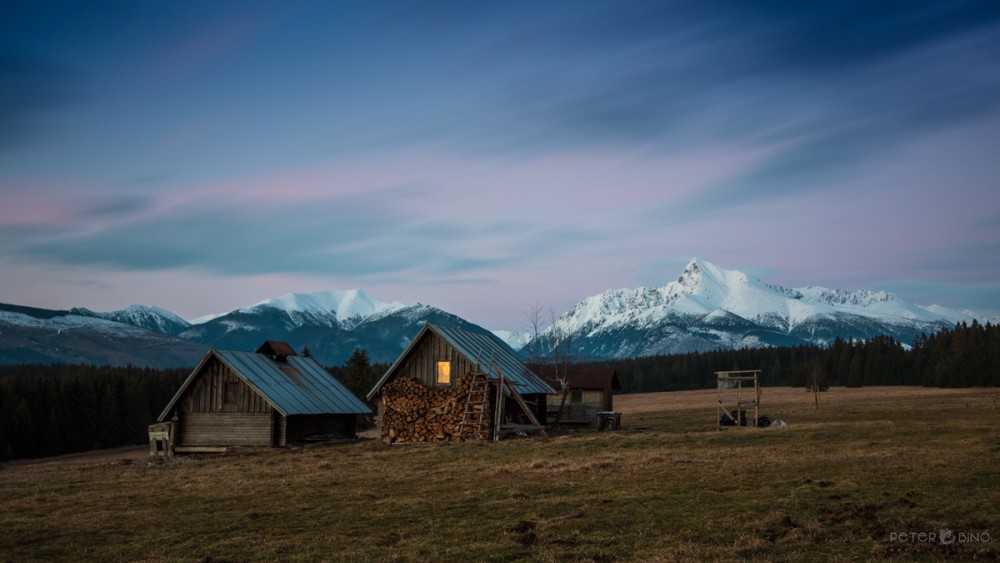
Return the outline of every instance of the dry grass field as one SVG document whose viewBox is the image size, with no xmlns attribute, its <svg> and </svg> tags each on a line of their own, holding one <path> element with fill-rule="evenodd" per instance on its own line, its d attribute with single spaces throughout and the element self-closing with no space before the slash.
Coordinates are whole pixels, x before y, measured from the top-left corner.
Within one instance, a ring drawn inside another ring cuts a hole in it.
<svg viewBox="0 0 1000 563">
<path fill-rule="evenodd" d="M 761 413 L 788 422 L 786 428 L 717 430 L 714 390 L 615 397 L 625 425 L 649 429 L 481 444 L 385 446 L 372 441 L 150 462 L 141 449 L 0 467 L 0 561 L 64 560 L 139 561 L 473 561 L 904 560 L 987 560 L 1000 558 L 1000 469 L 1000 389 L 836 388 L 822 394 L 819 411 L 802 389 L 764 389 Z"/>
</svg>

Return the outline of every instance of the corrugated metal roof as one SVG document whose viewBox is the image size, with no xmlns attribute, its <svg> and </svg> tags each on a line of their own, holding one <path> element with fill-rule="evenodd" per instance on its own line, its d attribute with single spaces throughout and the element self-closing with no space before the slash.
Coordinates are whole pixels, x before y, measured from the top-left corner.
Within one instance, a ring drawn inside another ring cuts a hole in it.
<svg viewBox="0 0 1000 563">
<path fill-rule="evenodd" d="M 427 323 L 411 342 L 409 347 L 402 353 L 368 394 L 369 399 L 386 383 L 401 362 L 427 331 L 432 331 L 444 339 L 470 362 L 474 363 L 479 359 L 481 369 L 487 373 L 489 379 L 497 380 L 499 375 L 498 371 L 503 373 L 504 378 L 512 383 L 519 394 L 550 394 L 556 392 L 543 379 L 528 369 L 507 344 L 493 335 L 470 331 L 456 327 Z"/>
<path fill-rule="evenodd" d="M 582 365 L 570 365 L 564 368 L 562 377 L 566 379 L 570 389 L 603 390 L 620 390 L 621 386 L 617 376 L 616 370 L 610 367 L 606 367 Z M 550 383 L 556 389 L 560 389 L 560 384 L 554 377 L 545 376 L 546 381 Z"/>
<path fill-rule="evenodd" d="M 157 420 L 163 421 L 206 362 L 213 354 L 248 383 L 252 388 L 273 405 L 276 410 L 285 416 L 321 414 L 370 414 L 372 410 L 324 369 L 311 357 L 289 356 L 286 361 L 275 361 L 263 354 L 247 352 L 212 350 L 184 383 Z"/>
</svg>

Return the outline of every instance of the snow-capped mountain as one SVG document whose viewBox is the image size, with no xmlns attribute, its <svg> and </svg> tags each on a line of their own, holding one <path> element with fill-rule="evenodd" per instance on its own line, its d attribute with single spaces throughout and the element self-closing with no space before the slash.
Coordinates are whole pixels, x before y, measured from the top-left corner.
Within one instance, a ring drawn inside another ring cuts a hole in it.
<svg viewBox="0 0 1000 563">
<path fill-rule="evenodd" d="M 153 307 L 134 306 L 118 311 L 99 313 L 83 308 L 61 311 L 0 304 L 0 363 L 39 362 L 43 363 L 72 362 L 145 365 L 158 367 L 194 366 L 209 347 L 253 351 L 265 340 L 284 340 L 298 350 L 307 347 L 323 365 L 336 365 L 346 360 L 358 345 L 364 347 L 373 362 L 392 363 L 425 322 L 456 325 L 475 330 L 485 330 L 445 311 L 423 304 L 404 305 L 398 302 L 383 302 L 360 290 L 311 293 L 292 293 L 257 303 L 225 314 L 208 316 L 200 323 L 189 323 L 167 311 Z"/>
<path fill-rule="evenodd" d="M 533 335 L 531 332 L 522 330 L 493 330 L 492 333 L 503 341 L 514 350 L 521 350 L 526 344 L 532 340 Z"/>
<path fill-rule="evenodd" d="M 332 291 L 309 293 L 289 293 L 277 298 L 268 299 L 239 310 L 242 313 L 251 313 L 265 309 L 273 309 L 286 312 L 295 325 L 317 324 L 328 326 L 339 326 L 349 329 L 377 313 L 391 312 L 405 307 L 399 301 L 390 303 L 379 301 L 360 289 L 342 291 Z"/>
<path fill-rule="evenodd" d="M 850 291 L 811 287 L 792 289 L 766 284 L 737 271 L 724 269 L 694 257 L 677 279 L 661 287 L 611 290 L 582 300 L 559 318 L 541 337 L 548 340 L 556 336 L 570 339 L 574 355 L 609 358 L 774 345 L 830 344 L 836 337 L 862 339 L 886 333 L 907 344 L 922 332 L 936 331 L 972 317 L 939 307 L 923 307 L 906 303 L 894 294 L 882 291 Z"/>
<path fill-rule="evenodd" d="M 292 293 L 251 305 L 191 326 L 179 334 L 181 338 L 206 344 L 220 349 L 253 350 L 264 340 L 270 339 L 286 341 L 298 350 L 306 346 L 321 363 L 332 365 L 344 362 L 357 346 L 363 346 L 373 362 L 389 363 L 395 359 L 424 322 L 432 322 L 479 328 L 456 316 L 431 306 L 421 304 L 405 305 L 399 302 L 383 302 L 360 290 L 311 293 Z"/>
<path fill-rule="evenodd" d="M 52 310 L 4 304 L 0 304 L 0 363 L 79 363 L 160 367 L 182 367 L 195 365 L 208 348 L 201 344 L 182 340 L 164 333 L 138 326 L 134 323 L 149 322 L 166 330 L 174 330 L 171 324 L 153 321 L 142 314 L 120 316 L 128 322 L 102 316 L 116 317 L 115 313 L 95 313 L 86 309 Z"/>
<path fill-rule="evenodd" d="M 906 345 L 922 332 L 930 333 L 971 319 L 976 315 L 935 306 L 910 305 L 889 292 L 832 290 L 820 287 L 791 289 L 754 280 L 742 272 L 727 270 L 696 258 L 691 261 L 677 280 L 660 287 L 610 290 L 577 303 L 542 334 L 542 349 L 556 336 L 572 339 L 571 354 L 577 358 L 613 358 L 731 348 L 832 342 L 836 337 L 864 339 L 887 333 Z M 0 363 L 51 362 L 127 364 L 162 367 L 195 365 L 209 347 L 253 351 L 265 340 L 287 340 L 297 351 L 305 347 L 324 365 L 342 364 L 358 345 L 365 348 L 373 362 L 392 363 L 425 322 L 456 325 L 488 333 L 484 329 L 430 305 L 383 302 L 358 289 L 312 293 L 291 293 L 219 315 L 208 315 L 190 323 L 164 309 L 139 305 L 104 313 L 78 308 L 67 311 L 0 304 Z M 531 346 L 530 335 L 522 331 L 497 331 L 491 333 L 518 350 Z"/>
<path fill-rule="evenodd" d="M 120 310 L 108 312 L 95 312 L 85 308 L 77 308 L 71 309 L 70 314 L 88 317 L 100 318 L 150 330 L 154 332 L 173 335 L 178 334 L 189 327 L 190 323 L 173 313 L 158 307 L 134 304 Z"/>
</svg>

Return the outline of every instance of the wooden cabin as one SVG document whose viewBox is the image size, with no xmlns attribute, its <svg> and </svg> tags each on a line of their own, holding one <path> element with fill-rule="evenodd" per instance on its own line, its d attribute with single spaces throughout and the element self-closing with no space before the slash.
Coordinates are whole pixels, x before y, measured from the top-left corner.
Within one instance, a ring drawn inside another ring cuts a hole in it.
<svg viewBox="0 0 1000 563">
<path fill-rule="evenodd" d="M 547 418 L 549 423 L 557 423 L 561 425 L 586 426 L 593 429 L 598 429 L 600 418 L 598 413 L 608 413 L 613 411 L 613 392 L 622 389 L 615 369 L 609 367 L 578 365 L 568 365 L 558 377 L 550 375 L 545 378 L 558 392 L 547 396 Z"/>
<path fill-rule="evenodd" d="M 508 345 L 491 333 L 427 323 L 369 392 L 368 399 L 379 397 L 377 424 L 383 442 L 495 440 L 507 434 L 544 431 L 546 396 L 554 391 L 545 381 L 526 367 Z"/>
<path fill-rule="evenodd" d="M 331 375 L 311 357 L 299 357 L 286 342 L 267 341 L 254 353 L 211 349 L 184 382 L 150 429 L 151 455 L 191 452 L 221 451 L 234 446 L 278 447 L 312 438 L 356 438 L 356 415 L 370 414 L 372 410 Z"/>
</svg>

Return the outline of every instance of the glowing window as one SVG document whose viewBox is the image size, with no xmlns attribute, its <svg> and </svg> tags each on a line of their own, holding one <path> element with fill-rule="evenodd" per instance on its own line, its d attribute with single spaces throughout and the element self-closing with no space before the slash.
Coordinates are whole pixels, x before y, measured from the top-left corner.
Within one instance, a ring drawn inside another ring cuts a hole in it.
<svg viewBox="0 0 1000 563">
<path fill-rule="evenodd" d="M 437 364 L 437 375 L 436 380 L 437 384 L 442 385 L 450 385 L 450 361 L 439 361 Z"/>
</svg>

